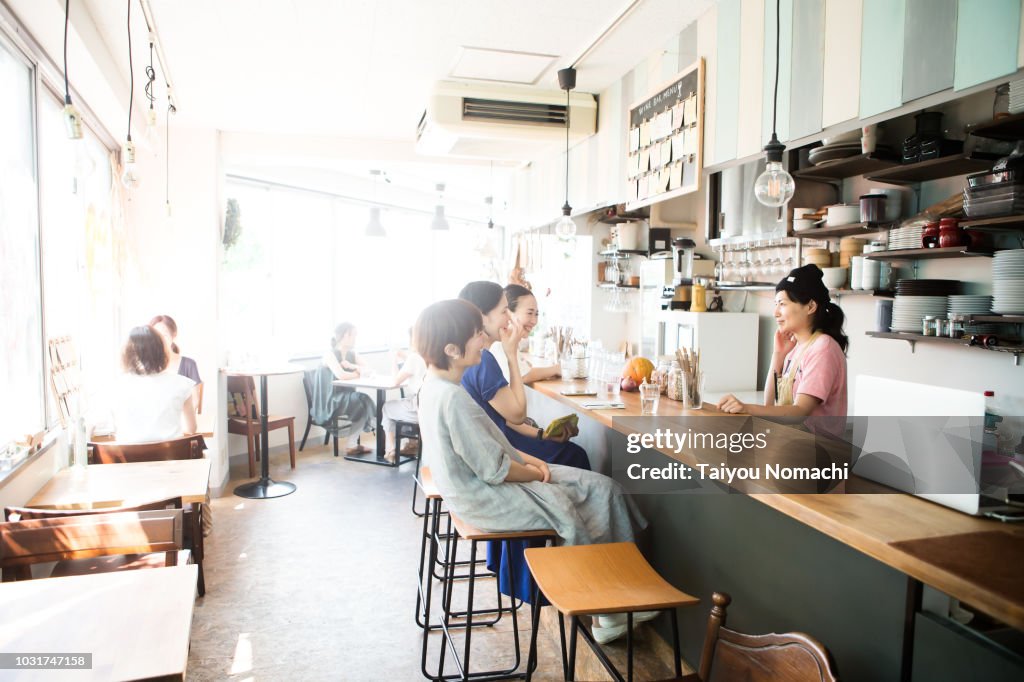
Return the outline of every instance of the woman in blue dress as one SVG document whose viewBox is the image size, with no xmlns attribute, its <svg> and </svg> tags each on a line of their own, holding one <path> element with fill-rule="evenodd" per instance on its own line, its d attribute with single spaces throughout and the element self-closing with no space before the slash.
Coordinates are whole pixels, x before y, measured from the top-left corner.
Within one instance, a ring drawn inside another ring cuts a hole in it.
<svg viewBox="0 0 1024 682">
<path fill-rule="evenodd" d="M 506 295 L 501 285 L 486 281 L 474 281 L 465 286 L 458 297 L 472 303 L 482 311 L 487 346 L 500 341 L 508 360 L 509 376 L 505 377 L 495 356 L 487 349 L 482 351 L 480 363 L 467 368 L 461 379 L 462 386 L 500 429 L 513 447 L 548 463 L 591 470 L 590 462 L 584 449 L 569 440 L 571 433 L 565 432 L 557 438 L 544 438 L 544 429 L 527 424 L 527 402 L 518 359 L 518 346 L 523 336 L 523 329 L 510 315 Z M 488 548 L 487 568 L 499 574 L 501 592 L 528 601 L 530 596 L 528 571 L 522 551 L 530 545 L 526 542 L 509 543 L 509 561 L 515 564 L 516 586 L 513 594 L 501 555 L 502 543 L 492 542 Z"/>
</svg>

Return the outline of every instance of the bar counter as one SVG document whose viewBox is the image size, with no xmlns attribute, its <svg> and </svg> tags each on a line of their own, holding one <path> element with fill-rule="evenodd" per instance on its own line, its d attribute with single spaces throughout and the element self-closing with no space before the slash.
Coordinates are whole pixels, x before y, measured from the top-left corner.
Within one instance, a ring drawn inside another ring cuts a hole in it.
<svg viewBox="0 0 1024 682">
<path fill-rule="evenodd" d="M 786 494 L 716 495 L 733 503 L 737 497 L 748 497 L 911 578 L 906 583 L 906 616 L 912 624 L 920 603 L 920 582 L 929 585 L 1019 630 L 1024 630 L 1024 583 L 1017 573 L 1024 557 L 1024 529 L 996 521 L 973 517 L 895 490 L 890 494 Z M 552 380 L 531 384 L 534 392 L 563 406 L 550 405 L 544 411 L 552 414 L 569 406 L 581 416 L 625 436 L 635 430 L 618 418 L 641 416 L 639 393 L 620 393 L 625 409 L 590 410 L 581 405 L 590 398 L 563 396 L 561 390 L 582 387 L 583 382 Z M 702 410 L 685 410 L 680 403 L 662 397 L 656 417 L 711 417 L 724 415 L 707 402 Z M 692 452 L 658 449 L 664 455 L 692 467 L 702 460 Z M 890 490 L 853 476 L 847 483 L 847 490 Z M 725 508 L 705 494 L 701 499 L 713 509 Z M 608 435 L 609 449 L 622 446 L 622 439 Z M 702 547 L 681 547 L 682 551 L 707 551 Z M 651 495 L 639 497 L 695 497 L 684 495 Z M 664 519 L 651 518 L 655 528 Z M 534 404 L 545 402 L 534 398 L 531 402 L 531 415 Z M 700 509 L 690 504 L 688 513 Z M 901 657 L 909 655 L 905 647 Z M 780 549 L 786 544 L 780 539 Z"/>
</svg>

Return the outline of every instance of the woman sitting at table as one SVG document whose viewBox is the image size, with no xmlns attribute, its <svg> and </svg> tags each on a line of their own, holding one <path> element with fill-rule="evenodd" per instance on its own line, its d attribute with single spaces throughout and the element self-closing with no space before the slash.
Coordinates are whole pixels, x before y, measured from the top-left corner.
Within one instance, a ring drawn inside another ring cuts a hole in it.
<svg viewBox="0 0 1024 682">
<path fill-rule="evenodd" d="M 122 352 L 123 375 L 116 381 L 112 398 L 113 415 L 117 441 L 127 443 L 153 442 L 171 439 L 196 432 L 196 413 L 192 396 L 194 381 L 169 369 L 169 360 L 163 339 L 153 326 L 133 327 Z"/>
<path fill-rule="evenodd" d="M 335 328 L 331 341 L 331 349 L 323 356 L 323 364 L 329 368 L 338 380 L 355 379 L 369 374 L 369 368 L 354 351 L 357 334 L 357 329 L 353 323 L 343 322 Z M 342 396 L 334 411 L 346 416 L 353 426 L 354 431 L 348 437 L 347 454 L 352 455 L 369 453 L 371 449 L 359 444 L 360 433 L 373 431 L 375 421 L 375 404 L 371 397 L 351 387 L 337 387 Z"/>
<path fill-rule="evenodd" d="M 508 284 L 504 290 L 511 317 L 521 328 L 524 337 L 528 337 L 538 323 L 539 317 L 539 311 L 536 298 L 530 290 L 518 284 Z M 525 338 L 520 344 L 518 360 L 523 382 L 527 384 L 560 376 L 560 366 L 556 364 L 552 366 L 532 366 L 524 352 Z M 510 377 L 507 357 L 500 343 L 494 343 L 490 349 L 506 377 Z"/>
<path fill-rule="evenodd" d="M 168 369 L 188 378 L 195 382 L 195 386 L 193 390 L 193 399 L 197 412 L 201 411 L 201 390 L 202 380 L 199 373 L 197 363 L 191 358 L 182 355 L 176 343 L 178 329 L 174 319 L 166 315 L 157 315 L 148 323 L 163 337 L 169 360 Z"/>
<path fill-rule="evenodd" d="M 523 328 L 510 315 L 506 295 L 500 285 L 486 281 L 475 281 L 465 286 L 458 297 L 473 304 L 482 311 L 484 332 L 487 336 L 489 347 L 500 342 L 508 363 L 508 379 L 504 374 L 493 353 L 485 348 L 479 364 L 468 368 L 462 376 L 462 385 L 507 437 L 514 447 L 550 463 L 565 465 L 590 470 L 590 462 L 584 449 L 569 440 L 577 431 L 563 431 L 559 436 L 545 437 L 543 428 L 527 423 L 526 397 L 522 374 L 518 361 L 518 345 L 523 336 Z"/>
</svg>

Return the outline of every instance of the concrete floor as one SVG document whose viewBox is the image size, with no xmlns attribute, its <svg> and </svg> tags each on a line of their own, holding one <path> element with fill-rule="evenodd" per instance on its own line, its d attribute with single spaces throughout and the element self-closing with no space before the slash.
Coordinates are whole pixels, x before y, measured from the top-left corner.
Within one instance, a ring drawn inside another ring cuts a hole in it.
<svg viewBox="0 0 1024 682">
<path fill-rule="evenodd" d="M 196 600 L 188 670 L 190 680 L 342 680 L 361 681 L 424 680 L 420 670 L 421 631 L 413 621 L 421 521 L 410 513 L 412 463 L 395 470 L 337 459 L 312 436 L 306 450 L 298 455 L 298 469 L 289 470 L 286 452 L 271 454 L 271 477 L 296 483 L 296 493 L 272 500 L 248 500 L 229 494 L 236 484 L 247 480 L 245 464 L 232 468 L 232 480 L 224 496 L 213 499 L 214 532 L 206 541 L 206 597 Z M 496 667 L 511 660 L 511 623 L 507 616 L 495 627 L 474 630 L 472 666 Z M 546 611 L 540 638 L 538 680 L 562 680 L 554 614 Z M 659 655 L 642 653 L 638 669 L 641 679 L 651 679 L 646 672 L 662 675 Z M 520 625 L 524 660 L 529 636 L 529 609 L 523 609 Z M 603 671 L 590 673 L 587 657 L 580 653 L 581 679 L 604 679 Z M 646 629 L 637 638 L 659 650 L 665 645 Z M 436 665 L 440 635 L 431 635 L 430 668 Z M 493 581 L 480 583 L 493 602 Z M 624 646 L 613 652 L 618 659 Z"/>
</svg>

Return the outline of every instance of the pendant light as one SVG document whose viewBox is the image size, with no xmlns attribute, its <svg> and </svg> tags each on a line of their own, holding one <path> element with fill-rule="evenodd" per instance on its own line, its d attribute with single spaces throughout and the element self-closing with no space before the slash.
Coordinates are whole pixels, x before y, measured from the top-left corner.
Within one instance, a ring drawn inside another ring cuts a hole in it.
<svg viewBox="0 0 1024 682">
<path fill-rule="evenodd" d="M 576 69 L 569 67 L 559 70 L 557 74 L 560 88 L 566 91 L 565 127 L 566 131 L 565 158 L 565 202 L 562 208 L 562 216 L 555 226 L 555 232 L 559 239 L 570 240 L 575 238 L 576 226 L 571 217 L 572 208 L 568 201 L 569 177 L 569 141 L 570 119 L 570 93 L 576 84 Z"/>
<path fill-rule="evenodd" d="M 122 162 L 123 170 L 120 178 L 123 185 L 131 190 L 137 187 L 139 182 L 139 176 L 136 164 L 135 146 L 132 141 L 131 132 L 131 122 L 134 92 L 134 80 L 132 56 L 131 29 L 131 8 L 132 0 L 128 0 L 127 17 L 128 47 L 130 86 L 130 96 L 128 110 L 128 121 L 126 141 L 122 147 Z"/>
<path fill-rule="evenodd" d="M 80 114 L 72 102 L 69 89 L 67 56 L 70 0 L 65 0 L 65 19 L 63 48 L 65 93 L 63 115 L 67 134 L 69 139 L 77 140 L 82 139 L 83 134 Z"/>
<path fill-rule="evenodd" d="M 435 214 L 431 224 L 431 229 L 439 231 L 449 230 L 449 224 L 445 214 L 445 210 L 443 202 L 443 194 L 445 190 L 445 183 L 436 183 L 436 190 L 438 193 L 438 203 L 435 207 Z"/>
<path fill-rule="evenodd" d="M 176 108 L 173 102 L 170 84 L 166 84 L 167 94 L 167 111 L 165 141 L 165 195 L 166 215 L 169 219 L 172 213 L 171 204 L 169 197 L 169 192 L 170 168 L 169 159 L 171 120 L 171 115 L 176 113 Z"/>
<path fill-rule="evenodd" d="M 766 155 L 766 169 L 756 180 L 754 186 L 755 197 L 761 204 L 771 207 L 783 207 L 792 197 L 795 190 L 795 180 L 782 166 L 782 157 L 785 146 L 778 141 L 776 130 L 776 125 L 780 52 L 780 26 L 781 22 L 780 9 L 781 0 L 776 1 L 776 58 L 773 111 L 772 138 L 764 148 Z"/>
<path fill-rule="evenodd" d="M 385 237 L 386 233 L 380 219 L 381 210 L 380 206 L 376 205 L 377 191 L 377 181 L 382 172 L 377 169 L 370 169 L 370 174 L 373 178 L 373 192 L 374 204 L 370 208 L 370 217 L 364 234 L 368 237 Z"/>
</svg>

